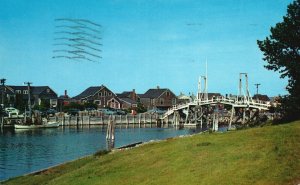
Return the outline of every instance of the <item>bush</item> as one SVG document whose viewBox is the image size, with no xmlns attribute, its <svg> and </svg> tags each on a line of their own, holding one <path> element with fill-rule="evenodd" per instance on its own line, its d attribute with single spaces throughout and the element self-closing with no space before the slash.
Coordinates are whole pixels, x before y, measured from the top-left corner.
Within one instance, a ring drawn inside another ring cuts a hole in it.
<svg viewBox="0 0 300 185">
<path fill-rule="evenodd" d="M 108 154 L 109 153 L 111 152 L 108 150 L 101 150 L 97 151 L 94 155 L 96 157 L 97 157 Z"/>
</svg>

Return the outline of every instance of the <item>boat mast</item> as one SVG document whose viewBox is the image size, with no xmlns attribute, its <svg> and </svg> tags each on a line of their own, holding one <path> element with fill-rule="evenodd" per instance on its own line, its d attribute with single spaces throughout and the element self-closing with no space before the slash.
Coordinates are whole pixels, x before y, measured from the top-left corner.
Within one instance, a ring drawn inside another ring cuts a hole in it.
<svg viewBox="0 0 300 185">
<path fill-rule="evenodd" d="M 204 91 L 205 95 L 203 96 L 205 96 L 205 100 L 208 100 L 208 82 L 207 67 L 207 59 L 206 57 L 206 62 L 205 77 L 205 93 Z"/>
</svg>

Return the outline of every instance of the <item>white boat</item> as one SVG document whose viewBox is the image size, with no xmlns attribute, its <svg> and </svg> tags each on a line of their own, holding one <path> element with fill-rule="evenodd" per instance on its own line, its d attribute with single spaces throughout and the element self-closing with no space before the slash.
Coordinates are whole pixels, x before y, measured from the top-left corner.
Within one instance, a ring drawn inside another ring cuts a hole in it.
<svg viewBox="0 0 300 185">
<path fill-rule="evenodd" d="M 15 129 L 32 129 L 47 128 L 55 128 L 59 127 L 60 123 L 58 122 L 48 122 L 40 125 L 36 125 L 34 124 L 28 125 L 16 124 L 14 125 Z"/>
</svg>

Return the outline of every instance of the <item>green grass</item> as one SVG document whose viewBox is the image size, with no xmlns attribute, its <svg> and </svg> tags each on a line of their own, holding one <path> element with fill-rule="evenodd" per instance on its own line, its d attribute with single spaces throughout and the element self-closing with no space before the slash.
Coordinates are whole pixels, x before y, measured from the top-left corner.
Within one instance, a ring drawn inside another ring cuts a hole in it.
<svg viewBox="0 0 300 185">
<path fill-rule="evenodd" d="M 40 173 L 14 178 L 3 183 L 5 184 L 69 184 L 105 184 L 109 185 L 120 184 L 124 185 L 129 184 L 164 184 L 181 185 L 185 184 L 189 185 L 196 184 L 224 184 L 228 185 L 235 184 L 268 184 L 272 185 L 281 184 L 300 184 L 300 120 L 289 124 L 274 126 L 269 126 L 225 133 L 203 134 L 198 134 L 190 137 L 170 139 L 156 143 L 151 143 L 129 150 L 113 152 L 103 155 L 101 151 L 98 155 L 89 156 L 85 158 L 49 169 Z"/>
</svg>

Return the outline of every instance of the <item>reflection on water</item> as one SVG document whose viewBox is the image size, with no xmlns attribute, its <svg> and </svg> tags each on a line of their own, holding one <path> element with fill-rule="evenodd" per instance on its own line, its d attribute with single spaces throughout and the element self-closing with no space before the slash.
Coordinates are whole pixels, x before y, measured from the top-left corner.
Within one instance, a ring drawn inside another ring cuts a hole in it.
<svg viewBox="0 0 300 185">
<path fill-rule="evenodd" d="M 92 154 L 99 150 L 103 150 L 112 147 L 118 147 L 137 142 L 168 138 L 180 135 L 192 134 L 201 131 L 197 129 L 185 129 L 177 130 L 174 128 L 123 128 L 117 127 L 115 131 L 115 143 L 107 143 L 105 138 L 106 128 L 99 126 L 92 127 L 61 127 L 54 129 L 19 130 L 9 129 L 1 130 L 0 137 L 0 180 L 8 179 L 8 178 L 32 172 L 84 156 Z"/>
</svg>

